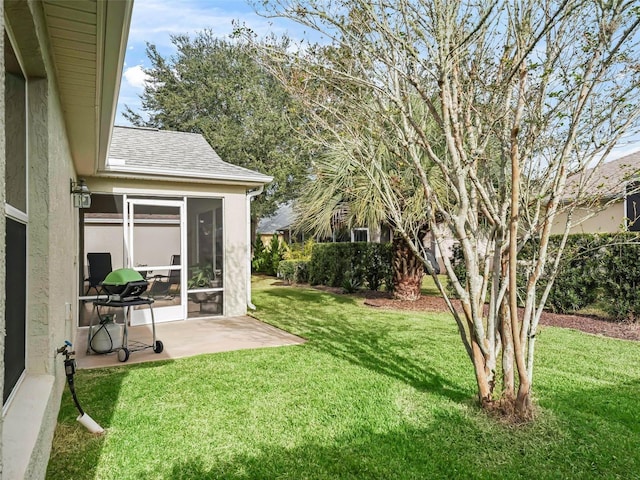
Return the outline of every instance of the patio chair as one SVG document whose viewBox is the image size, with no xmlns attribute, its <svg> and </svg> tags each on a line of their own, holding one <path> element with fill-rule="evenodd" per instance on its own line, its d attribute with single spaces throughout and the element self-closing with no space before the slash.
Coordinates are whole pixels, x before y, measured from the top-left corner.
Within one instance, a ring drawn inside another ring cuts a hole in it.
<svg viewBox="0 0 640 480">
<path fill-rule="evenodd" d="M 153 282 L 149 291 L 149 297 L 172 297 L 179 291 L 180 283 L 180 270 L 170 270 L 168 275 L 155 275 L 153 278 Z M 180 259 L 180 255 L 172 255 L 170 265 L 172 266 L 181 264 Z M 172 287 L 178 285 L 177 291 L 172 291 Z"/>
<path fill-rule="evenodd" d="M 96 292 L 96 296 L 105 293 L 100 283 L 112 270 L 111 254 L 108 252 L 101 252 L 99 253 L 88 253 L 87 258 L 88 278 L 85 280 L 88 281 L 88 287 L 85 293 L 86 297 L 93 288 Z"/>
</svg>

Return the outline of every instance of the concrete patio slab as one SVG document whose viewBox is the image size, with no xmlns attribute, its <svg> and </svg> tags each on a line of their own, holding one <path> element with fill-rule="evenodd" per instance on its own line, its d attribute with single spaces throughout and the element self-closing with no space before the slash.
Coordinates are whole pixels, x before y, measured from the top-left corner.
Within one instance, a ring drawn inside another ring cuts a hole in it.
<svg viewBox="0 0 640 480">
<path fill-rule="evenodd" d="M 302 344 L 306 340 L 247 316 L 242 317 L 204 318 L 156 324 L 156 338 L 164 343 L 164 351 L 156 355 L 151 347 L 138 351 L 132 351 L 126 363 L 118 361 L 117 353 L 99 354 L 87 354 L 87 342 L 88 328 L 78 329 L 75 345 L 77 367 L 82 369 L 97 368 L 179 358 L 203 354 L 237 350 Z M 142 326 L 129 327 L 128 332 L 130 349 L 135 350 L 135 341 L 151 346 L 152 340 L 151 324 Z"/>
</svg>

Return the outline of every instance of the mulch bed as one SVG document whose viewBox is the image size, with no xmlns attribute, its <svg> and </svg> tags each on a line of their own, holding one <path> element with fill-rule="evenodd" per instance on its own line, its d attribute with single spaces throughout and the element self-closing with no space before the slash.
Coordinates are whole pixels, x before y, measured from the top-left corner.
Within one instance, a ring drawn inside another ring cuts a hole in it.
<svg viewBox="0 0 640 480">
<path fill-rule="evenodd" d="M 640 341 L 640 324 L 625 322 L 614 322 L 603 318 L 588 316 L 557 314 L 549 312 L 544 312 L 540 320 L 540 325 L 575 329 L 591 334 L 634 341 Z M 364 304 L 371 307 L 400 310 L 442 312 L 448 312 L 448 308 L 445 303 L 443 298 L 432 296 L 421 296 L 417 301 L 405 301 L 392 299 L 386 292 L 360 292 L 356 294 L 364 298 Z M 326 287 L 314 287 L 340 294 L 341 289 Z"/>
</svg>

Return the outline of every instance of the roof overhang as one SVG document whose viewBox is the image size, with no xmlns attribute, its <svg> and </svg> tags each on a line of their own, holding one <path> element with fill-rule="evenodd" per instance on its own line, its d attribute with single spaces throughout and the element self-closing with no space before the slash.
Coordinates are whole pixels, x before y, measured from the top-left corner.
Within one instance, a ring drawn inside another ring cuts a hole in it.
<svg viewBox="0 0 640 480">
<path fill-rule="evenodd" d="M 133 5 L 133 0 L 110 1 L 106 0 L 43 0 L 43 8 L 64 118 L 66 124 L 70 148 L 77 174 L 81 176 L 90 176 L 104 168 L 115 116 Z"/>
<path fill-rule="evenodd" d="M 273 179 L 272 177 L 264 176 L 264 179 L 259 179 L 246 177 L 217 175 L 204 175 L 200 173 L 193 174 L 189 173 L 180 174 L 175 171 L 165 171 L 158 169 L 153 171 L 142 169 L 138 170 L 129 168 L 130 169 L 120 171 L 113 169 L 99 172 L 97 177 L 102 178 L 137 180 L 150 181 L 156 180 L 164 182 L 180 184 L 188 183 L 195 184 L 193 183 L 212 185 L 212 184 L 221 185 L 240 186 L 248 188 L 256 188 L 270 183 Z"/>
</svg>

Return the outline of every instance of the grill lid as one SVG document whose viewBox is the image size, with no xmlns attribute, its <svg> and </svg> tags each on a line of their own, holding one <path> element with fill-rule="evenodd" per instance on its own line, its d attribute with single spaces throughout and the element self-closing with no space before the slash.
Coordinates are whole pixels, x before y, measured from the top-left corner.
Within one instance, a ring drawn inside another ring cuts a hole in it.
<svg viewBox="0 0 640 480">
<path fill-rule="evenodd" d="M 126 268 L 115 270 L 107 275 L 107 277 L 100 283 L 105 291 L 111 295 L 113 299 L 120 301 L 130 300 L 142 294 L 148 287 L 148 283 L 139 273 L 132 269 Z"/>
<path fill-rule="evenodd" d="M 144 279 L 139 272 L 129 268 L 120 268 L 122 269 L 117 269 L 108 274 L 105 278 L 101 283 L 104 285 L 118 285 L 122 286 L 132 282 L 137 282 L 144 281 Z"/>
</svg>

